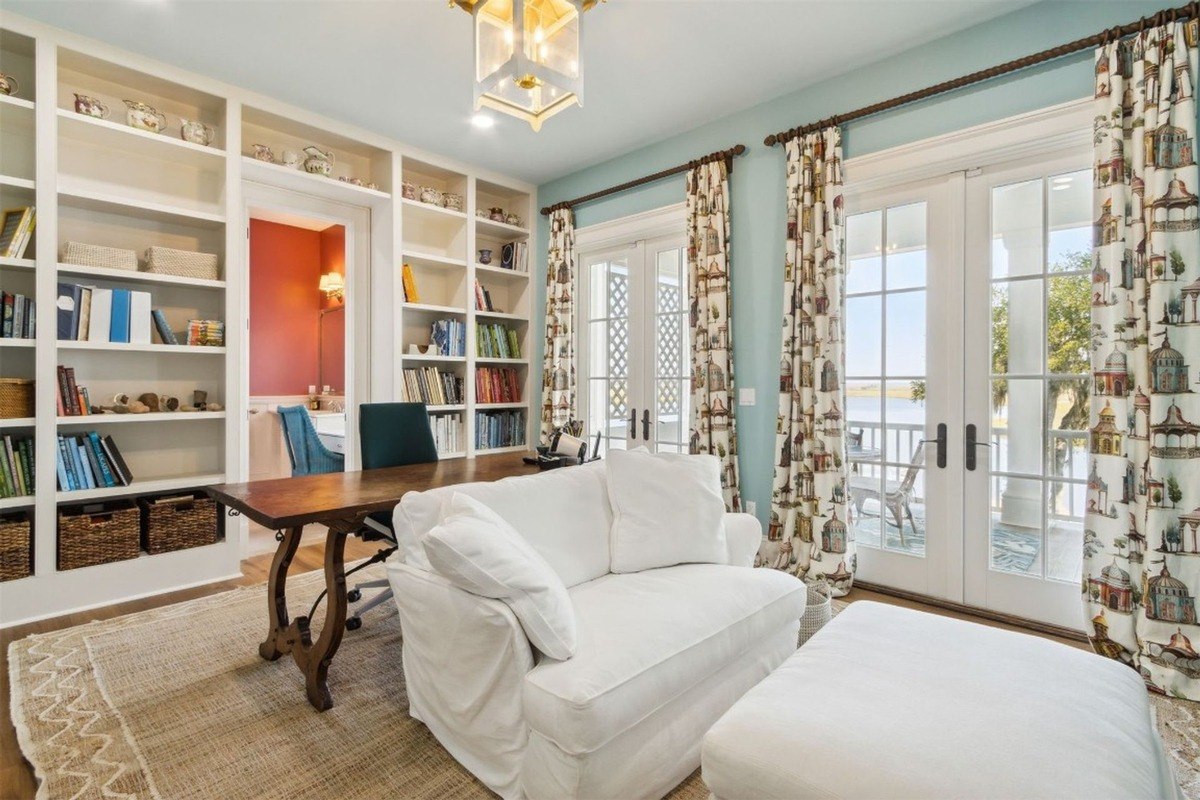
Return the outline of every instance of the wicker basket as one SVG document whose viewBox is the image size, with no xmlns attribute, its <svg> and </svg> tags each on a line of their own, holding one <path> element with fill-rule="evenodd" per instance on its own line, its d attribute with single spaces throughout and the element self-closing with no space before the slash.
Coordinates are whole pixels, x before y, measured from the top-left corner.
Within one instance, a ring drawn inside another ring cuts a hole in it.
<svg viewBox="0 0 1200 800">
<path fill-rule="evenodd" d="M 77 242 L 66 242 L 63 248 L 62 259 L 63 263 L 112 269 L 131 270 L 136 271 L 138 267 L 138 260 L 136 251 Z"/>
<path fill-rule="evenodd" d="M 807 604 L 801 620 L 798 642 L 798 646 L 802 646 L 826 624 L 832 619 L 832 592 L 828 584 L 819 583 L 808 586 L 807 591 Z"/>
<path fill-rule="evenodd" d="M 35 413 L 35 384 L 33 380 L 16 378 L 0 378 L 0 418 L 6 419 L 32 417 Z"/>
<path fill-rule="evenodd" d="M 137 558 L 140 552 L 140 513 L 131 501 L 117 501 L 104 504 L 60 507 L 58 513 L 58 570 L 64 570 Z"/>
<path fill-rule="evenodd" d="M 26 577 L 31 574 L 31 524 L 28 514 L 21 513 L 0 517 L 0 582 Z"/>
<path fill-rule="evenodd" d="M 141 512 L 141 538 L 143 550 L 151 554 L 155 554 L 212 544 L 218 541 L 220 531 L 218 527 L 220 519 L 216 502 L 203 492 L 189 492 L 181 495 L 138 498 L 137 502 Z"/>
<path fill-rule="evenodd" d="M 146 251 L 145 258 L 147 272 L 200 279 L 215 280 L 219 279 L 218 255 L 213 254 L 153 246 Z"/>
</svg>

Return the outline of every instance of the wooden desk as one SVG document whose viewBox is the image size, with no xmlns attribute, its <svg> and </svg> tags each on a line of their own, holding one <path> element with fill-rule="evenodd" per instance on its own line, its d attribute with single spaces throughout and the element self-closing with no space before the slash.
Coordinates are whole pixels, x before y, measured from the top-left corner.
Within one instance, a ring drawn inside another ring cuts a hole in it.
<svg viewBox="0 0 1200 800">
<path fill-rule="evenodd" d="M 533 474 L 538 468 L 523 463 L 521 455 L 512 453 L 384 469 L 326 474 L 211 486 L 206 490 L 219 503 L 261 525 L 284 532 L 270 568 L 268 587 L 269 632 L 258 653 L 271 662 L 290 652 L 306 679 L 306 691 L 310 704 L 322 711 L 333 706 L 327 683 L 328 670 L 345 630 L 347 602 L 344 550 L 346 536 L 362 530 L 364 517 L 373 512 L 391 511 L 405 493 L 468 482 L 494 480 L 514 475 Z M 328 526 L 325 548 L 325 573 L 328 609 L 318 640 L 313 643 L 308 616 L 298 616 L 289 622 L 286 597 L 287 571 L 299 544 L 304 525 L 315 523 Z"/>
</svg>

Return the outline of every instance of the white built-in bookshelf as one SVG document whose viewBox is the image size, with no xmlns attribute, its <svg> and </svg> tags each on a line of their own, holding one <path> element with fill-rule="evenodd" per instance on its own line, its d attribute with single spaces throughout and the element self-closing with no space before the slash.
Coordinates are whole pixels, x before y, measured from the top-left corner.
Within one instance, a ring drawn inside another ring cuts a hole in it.
<svg viewBox="0 0 1200 800">
<path fill-rule="evenodd" d="M 530 397 L 533 392 L 531 318 L 536 288 L 529 276 L 537 261 L 531 252 L 523 272 L 500 267 L 503 244 L 529 241 L 535 206 L 534 187 L 197 75 L 9 14 L 0 30 L 0 70 L 18 79 L 18 93 L 0 97 L 0 208 L 37 207 L 37 230 L 24 258 L 0 258 L 0 290 L 34 298 L 38 329 L 33 339 L 0 339 L 0 376 L 36 381 L 35 415 L 0 420 L 0 434 L 33 438 L 37 467 L 32 495 L 0 498 L 0 515 L 28 514 L 32 521 L 32 572 L 28 577 L 0 582 L 0 626 L 232 577 L 240 573 L 240 526 L 225 525 L 226 537 L 212 545 L 70 570 L 58 569 L 58 509 L 192 489 L 247 478 L 246 287 L 247 187 L 259 185 L 370 211 L 370 284 L 360 284 L 367 354 L 359 350 L 354 363 L 370 365 L 354 402 L 398 400 L 404 395 L 404 368 L 433 366 L 464 380 L 463 402 L 429 406 L 431 418 L 460 418 L 459 448 L 444 459 L 529 448 L 476 446 L 476 414 L 519 413 L 524 442 L 531 442 Z M 225 321 L 224 348 L 165 344 L 156 332 L 149 344 L 58 340 L 55 322 L 59 283 L 146 292 L 176 332 L 194 318 Z M 217 277 L 199 278 L 63 263 L 64 243 L 82 242 L 137 251 L 156 246 L 217 254 L 220 267 Z M 129 486 L 66 490 L 57 481 L 58 436 L 94 431 L 114 439 L 135 478 Z M 188 400 L 197 388 L 223 406 L 219 411 L 62 416 L 56 404 L 59 366 L 70 367 L 95 406 L 147 392 Z M 335 156 L 330 178 L 253 158 L 257 143 L 268 144 L 276 155 L 315 144 Z M 409 344 L 426 345 L 437 319 L 456 319 L 467 327 L 466 353 L 460 357 L 409 354 Z M 519 379 L 520 401 L 484 403 L 474 390 L 477 367 L 512 367 Z M 499 323 L 515 331 L 522 357 L 497 360 L 476 356 L 476 326 Z M 126 99 L 146 102 L 167 116 L 167 130 L 152 134 L 126 125 Z M 461 212 L 403 197 L 405 182 L 462 195 Z M 202 121 L 217 132 L 209 145 L 182 140 L 180 119 Z M 111 111 L 105 120 L 76 113 L 75 93 L 98 99 Z M 402 272 L 408 263 L 420 292 L 420 302 L 405 303 Z M 520 217 L 518 225 L 478 217 L 477 210 L 497 207 Z M 495 311 L 476 310 L 475 282 L 489 292 Z M 493 263 L 479 264 L 479 249 L 493 249 Z"/>
</svg>

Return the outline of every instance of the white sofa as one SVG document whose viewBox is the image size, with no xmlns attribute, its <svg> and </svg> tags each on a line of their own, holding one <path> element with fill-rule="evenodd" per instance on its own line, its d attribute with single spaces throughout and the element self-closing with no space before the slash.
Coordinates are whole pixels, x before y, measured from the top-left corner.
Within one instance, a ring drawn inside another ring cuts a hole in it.
<svg viewBox="0 0 1200 800">
<path fill-rule="evenodd" d="M 410 710 L 467 769 L 503 798 L 660 798 L 699 766 L 702 735 L 736 700 L 794 652 L 806 595 L 803 583 L 787 573 L 750 567 L 762 537 L 758 519 L 742 513 L 725 516 L 728 564 L 688 564 L 623 574 L 610 574 L 610 507 L 603 464 L 594 464 L 486 483 L 467 484 L 405 495 L 393 516 L 401 549 L 387 564 L 403 631 L 403 660 Z M 577 623 L 577 653 L 565 662 L 546 658 L 534 650 L 507 604 L 462 591 L 431 570 L 419 539 L 439 522 L 443 503 L 452 491 L 468 494 L 500 514 L 544 557 L 568 588 Z"/>
</svg>

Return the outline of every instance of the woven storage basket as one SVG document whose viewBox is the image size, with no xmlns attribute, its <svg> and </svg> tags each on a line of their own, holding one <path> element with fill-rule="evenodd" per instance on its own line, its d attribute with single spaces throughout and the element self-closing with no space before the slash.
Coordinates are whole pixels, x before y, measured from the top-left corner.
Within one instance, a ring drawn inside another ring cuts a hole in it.
<svg viewBox="0 0 1200 800">
<path fill-rule="evenodd" d="M 66 242 L 63 247 L 62 262 L 68 264 L 136 271 L 138 267 L 138 260 L 136 251 L 77 242 Z"/>
<path fill-rule="evenodd" d="M 140 513 L 131 501 L 117 501 L 96 505 L 60 507 L 58 514 L 58 570 L 64 570 L 137 558 L 140 552 Z"/>
<path fill-rule="evenodd" d="M 151 555 L 215 543 L 219 537 L 219 516 L 216 502 L 202 492 L 189 492 L 181 495 L 139 498 L 137 502 L 141 512 L 141 537 L 143 549 Z"/>
<path fill-rule="evenodd" d="M 146 251 L 145 258 L 147 272 L 200 279 L 215 280 L 219 279 L 218 255 L 199 252 L 181 250 L 156 246 L 152 246 Z"/>
<path fill-rule="evenodd" d="M 30 518 L 26 513 L 0 516 L 0 582 L 23 578 L 31 574 L 31 529 Z"/>
<path fill-rule="evenodd" d="M 832 619 L 832 592 L 829 586 L 823 583 L 807 586 L 807 604 L 801 620 L 798 642 L 798 646 L 803 645 L 827 623 Z"/>
<path fill-rule="evenodd" d="M 35 416 L 35 399 L 34 380 L 15 378 L 0 378 L 0 417 L 5 419 L 29 417 Z"/>
</svg>

